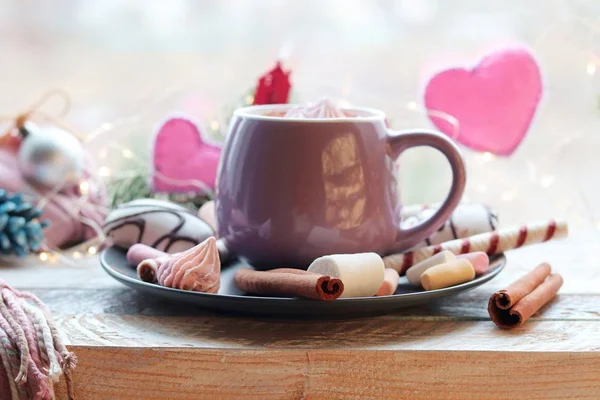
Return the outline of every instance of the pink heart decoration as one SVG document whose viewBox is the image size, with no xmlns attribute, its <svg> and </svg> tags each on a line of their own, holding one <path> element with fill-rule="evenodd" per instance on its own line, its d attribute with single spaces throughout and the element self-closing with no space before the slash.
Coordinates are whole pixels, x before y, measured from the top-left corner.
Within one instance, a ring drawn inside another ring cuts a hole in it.
<svg viewBox="0 0 600 400">
<path fill-rule="evenodd" d="M 153 154 L 154 171 L 152 178 L 153 190 L 157 192 L 176 193 L 188 192 L 204 193 L 207 187 L 214 189 L 221 148 L 217 145 L 205 142 L 196 124 L 184 117 L 175 117 L 167 120 L 159 129 L 155 139 Z"/>
<path fill-rule="evenodd" d="M 539 65 L 531 53 L 521 48 L 511 48 L 487 54 L 473 69 L 455 68 L 444 70 L 431 78 L 426 87 L 424 99 L 425 106 L 429 113 L 431 120 L 439 130 L 466 146 L 479 151 L 486 151 L 499 155 L 507 156 L 513 153 L 525 136 L 531 123 L 542 94 L 542 83 Z M 445 119 L 431 114 L 432 111 L 443 112 L 457 119 L 459 124 L 457 133 L 455 127 Z"/>
</svg>

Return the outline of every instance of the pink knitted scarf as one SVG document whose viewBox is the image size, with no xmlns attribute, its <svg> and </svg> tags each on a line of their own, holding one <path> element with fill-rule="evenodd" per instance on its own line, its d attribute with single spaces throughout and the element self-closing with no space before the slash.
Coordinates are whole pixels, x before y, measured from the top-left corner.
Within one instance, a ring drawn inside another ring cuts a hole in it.
<svg viewBox="0 0 600 400">
<path fill-rule="evenodd" d="M 0 399 L 13 400 L 51 400 L 55 398 L 54 383 L 58 382 L 60 376 L 64 374 L 69 400 L 74 399 L 71 378 L 71 372 L 75 365 L 76 359 L 73 353 L 68 351 L 52 321 L 50 312 L 44 304 L 34 295 L 17 291 L 0 279 Z"/>
</svg>

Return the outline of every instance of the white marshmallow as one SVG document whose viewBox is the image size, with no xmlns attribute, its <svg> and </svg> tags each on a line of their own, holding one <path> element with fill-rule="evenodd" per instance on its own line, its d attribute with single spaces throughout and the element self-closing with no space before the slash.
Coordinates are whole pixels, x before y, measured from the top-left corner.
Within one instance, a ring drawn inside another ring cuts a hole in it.
<svg viewBox="0 0 600 400">
<path fill-rule="evenodd" d="M 406 276 L 410 284 L 417 286 L 421 286 L 421 275 L 428 269 L 436 265 L 447 263 L 456 259 L 456 255 L 449 251 L 443 251 L 416 264 L 408 269 L 406 272 Z"/>
<path fill-rule="evenodd" d="M 309 267 L 308 271 L 341 279 L 344 285 L 344 290 L 341 298 L 356 297 L 369 297 L 375 295 L 379 289 L 384 279 L 384 273 L 385 267 L 382 259 L 377 253 L 361 253 L 357 254 L 339 254 L 320 257 L 313 261 Z"/>
</svg>

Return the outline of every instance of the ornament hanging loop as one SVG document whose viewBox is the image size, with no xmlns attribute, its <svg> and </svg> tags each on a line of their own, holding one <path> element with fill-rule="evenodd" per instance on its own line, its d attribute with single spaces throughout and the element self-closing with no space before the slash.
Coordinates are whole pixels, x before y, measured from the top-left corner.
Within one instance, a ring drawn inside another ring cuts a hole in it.
<svg viewBox="0 0 600 400">
<path fill-rule="evenodd" d="M 66 91 L 57 88 L 49 90 L 46 92 L 25 111 L 20 113 L 15 116 L 5 117 L 0 117 L 0 121 L 5 120 L 11 120 L 15 122 L 0 139 L 0 143 L 8 137 L 15 128 L 24 138 L 29 133 L 25 127 L 26 122 L 40 117 L 44 120 L 49 120 L 54 124 L 70 133 L 81 141 L 81 137 L 71 128 L 66 124 L 63 120 L 71 108 L 71 101 L 70 97 Z M 58 113 L 54 115 L 42 110 L 43 106 L 49 103 L 50 100 L 56 97 L 62 98 L 63 103 L 62 107 Z"/>
</svg>

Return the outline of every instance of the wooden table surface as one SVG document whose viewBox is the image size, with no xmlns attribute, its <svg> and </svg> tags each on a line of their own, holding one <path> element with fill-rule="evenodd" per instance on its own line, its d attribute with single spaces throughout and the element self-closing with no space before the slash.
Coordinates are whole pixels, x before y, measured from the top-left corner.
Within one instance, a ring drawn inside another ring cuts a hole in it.
<svg viewBox="0 0 600 400">
<path fill-rule="evenodd" d="M 31 259 L 25 266 L 0 269 L 0 276 L 16 288 L 33 292 L 46 302 L 79 361 L 74 377 L 78 399 L 94 400 L 111 399 L 332 399 L 450 398 L 455 399 L 600 399 L 600 301 L 599 234 L 591 232 L 576 234 L 568 239 L 508 252 L 508 266 L 496 279 L 470 292 L 430 305 L 412 308 L 373 318 L 331 321 L 292 321 L 224 316 L 140 294 L 112 280 L 100 267 L 97 258 L 91 258 L 75 266 L 47 265 Z M 501 331 L 489 319 L 486 309 L 489 294 L 505 286 L 542 261 L 550 262 L 554 270 L 562 274 L 565 282 L 557 298 L 520 329 Z"/>
<path fill-rule="evenodd" d="M 328 96 L 385 110 L 396 129 L 432 126 L 425 112 L 417 109 L 428 74 L 451 65 L 470 64 L 491 47 L 519 41 L 534 52 L 544 74 L 544 96 L 528 135 L 513 156 L 491 159 L 465 148 L 469 179 L 466 192 L 470 199 L 497 207 L 503 225 L 556 217 L 569 219 L 571 227 L 585 229 L 564 241 L 535 246 L 507 253 L 508 265 L 498 277 L 478 289 L 435 305 L 404 310 L 382 317 L 341 321 L 282 321 L 221 316 L 138 294 L 108 277 L 93 258 L 77 266 L 49 265 L 32 258 L 24 267 L 0 267 L 0 277 L 17 288 L 31 291 L 47 302 L 79 362 L 74 376 L 78 400 L 131 399 L 391 399 L 395 398 L 510 399 L 600 399 L 600 186 L 599 171 L 600 123 L 597 100 L 600 89 L 600 39 L 597 18 L 600 2 L 563 0 L 482 2 L 473 0 L 425 1 L 234 2 L 185 0 L 143 2 L 132 0 L 96 2 L 58 1 L 53 2 L 0 0 L 0 75 L 4 77 L 0 99 L 0 115 L 11 115 L 24 110 L 44 92 L 57 86 L 68 91 L 74 103 L 66 121 L 85 134 L 108 125 L 107 131 L 86 147 L 101 167 L 138 172 L 139 167 L 106 145 L 111 140 L 136 150 L 136 155 L 148 160 L 152 133 L 168 114 L 184 112 L 208 127 L 223 107 L 233 106 L 279 56 L 292 71 L 294 97 L 301 102 Z M 485 308 L 489 296 L 544 260 L 562 274 L 565 282 L 556 300 L 521 328 L 501 332 L 490 322 Z M 434 202 L 443 197 L 450 178 L 443 157 L 412 149 L 403 157 L 404 203 Z M 99 156 L 109 150 L 107 161 Z"/>
</svg>

